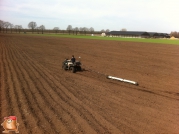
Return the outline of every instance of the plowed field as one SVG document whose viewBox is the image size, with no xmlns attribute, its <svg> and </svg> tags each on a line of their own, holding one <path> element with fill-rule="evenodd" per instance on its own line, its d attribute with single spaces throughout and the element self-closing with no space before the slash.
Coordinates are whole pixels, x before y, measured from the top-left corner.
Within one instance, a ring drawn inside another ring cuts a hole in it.
<svg viewBox="0 0 179 134">
<path fill-rule="evenodd" d="M 0 34 L 0 81 L 1 103 L 1 124 L 5 117 L 13 115 L 17 116 L 17 121 L 20 125 L 19 132 L 23 134 L 39 134 L 43 133 L 48 134 L 55 134 L 59 133 L 66 134 L 74 133 L 95 134 L 117 134 L 124 133 L 129 134 L 150 133 L 166 133 L 170 134 L 175 133 L 179 133 L 179 58 L 179 46 L 175 45 L 127 42 L 80 39 L 34 36 L 7 35 Z M 70 58 L 73 53 L 78 61 L 79 55 L 85 71 L 73 73 L 61 69 L 61 63 L 66 58 Z M 110 75 L 139 82 L 139 86 L 132 85 L 112 80 L 106 79 L 105 75 Z M 3 126 L 0 130 L 3 131 Z"/>
</svg>

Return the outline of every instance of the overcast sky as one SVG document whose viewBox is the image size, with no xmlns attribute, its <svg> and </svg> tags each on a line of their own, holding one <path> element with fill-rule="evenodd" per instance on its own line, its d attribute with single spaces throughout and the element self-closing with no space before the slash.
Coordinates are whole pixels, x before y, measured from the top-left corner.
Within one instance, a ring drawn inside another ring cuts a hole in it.
<svg viewBox="0 0 179 134">
<path fill-rule="evenodd" d="M 78 27 L 88 27 L 86 28 L 94 27 L 95 31 L 99 31 L 103 29 L 118 30 L 125 28 L 129 31 L 137 31 L 160 32 L 164 32 L 169 33 L 172 31 L 179 31 L 179 0 L 0 0 L 0 20 L 7 21 L 15 25 L 22 25 L 23 28 L 27 28 L 29 22 L 34 21 L 36 22 L 38 26 L 44 24 L 46 29 L 53 29 L 54 27 L 58 27 L 61 29 L 66 29 L 68 25 L 72 25 L 73 28 Z"/>
</svg>

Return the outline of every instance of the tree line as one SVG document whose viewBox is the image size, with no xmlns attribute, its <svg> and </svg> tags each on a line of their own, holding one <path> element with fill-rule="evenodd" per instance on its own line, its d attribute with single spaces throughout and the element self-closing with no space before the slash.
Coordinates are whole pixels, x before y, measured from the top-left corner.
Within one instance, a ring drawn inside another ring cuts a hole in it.
<svg viewBox="0 0 179 134">
<path fill-rule="evenodd" d="M 73 29 L 72 25 L 68 25 L 66 29 L 67 30 L 62 30 L 58 27 L 55 27 L 52 29 L 56 34 L 60 32 L 63 33 L 65 33 L 65 31 L 69 33 L 69 35 L 72 34 L 76 35 L 78 34 L 82 34 L 86 35 L 87 33 L 89 34 L 93 34 L 95 31 L 93 27 L 88 28 L 86 27 L 74 27 Z M 20 33 L 21 32 L 23 28 L 22 25 L 13 25 L 12 23 L 0 20 L 0 32 L 7 33 L 7 31 L 10 31 L 12 33 L 13 29 L 16 33 Z M 37 26 L 37 23 L 33 21 L 32 21 L 28 23 L 28 28 L 32 30 L 31 31 L 32 33 L 37 32 L 39 35 L 40 31 L 43 35 L 44 31 L 45 30 L 46 30 L 44 25 Z M 174 36 L 175 38 L 179 38 L 179 32 L 174 31 L 173 33 L 173 30 L 170 34 L 170 36 Z M 110 32 L 110 30 L 108 29 L 104 30 L 103 28 L 102 30 L 97 32 L 96 30 L 96 33 L 103 33 Z M 126 31 L 128 30 L 124 28 L 119 31 Z M 49 32 L 50 34 L 50 29 Z"/>
<path fill-rule="evenodd" d="M 93 27 L 88 28 L 86 27 L 74 27 L 73 29 L 72 25 L 68 25 L 66 29 L 67 30 L 62 30 L 58 27 L 55 27 L 52 29 L 56 34 L 60 32 L 63 33 L 66 31 L 70 34 L 76 34 L 74 35 L 80 34 L 84 34 L 86 35 L 88 33 L 93 34 L 95 31 Z M 7 33 L 9 31 L 11 31 L 12 34 L 12 31 L 16 31 L 14 32 L 19 33 L 21 32 L 23 28 L 22 25 L 14 25 L 11 23 L 4 21 L 0 20 L 0 32 Z M 39 34 L 40 33 L 44 34 L 44 30 L 46 30 L 44 25 L 37 26 L 37 23 L 33 21 L 32 21 L 28 23 L 28 28 L 31 29 L 32 34 L 33 33 L 35 32 Z M 103 29 L 100 31 L 97 32 L 108 32 L 111 30 L 107 29 L 105 30 Z"/>
<path fill-rule="evenodd" d="M 179 32 L 174 31 L 173 33 L 173 30 L 170 34 L 170 35 L 176 37 L 174 38 L 179 38 Z"/>
<path fill-rule="evenodd" d="M 33 22 L 29 22 L 28 27 L 30 29 L 32 29 L 32 33 L 33 33 L 35 28 L 39 34 L 39 31 L 41 31 L 42 35 L 45 29 L 45 26 L 44 25 L 40 25 L 38 28 L 37 23 L 32 21 Z"/>
<path fill-rule="evenodd" d="M 13 27 L 16 31 L 17 32 L 19 32 L 19 34 L 22 28 L 22 26 L 20 25 L 14 25 L 11 23 L 2 21 L 1 19 L 0 21 L 0 33 L 2 31 L 7 33 L 7 29 L 9 28 L 12 34 L 12 31 Z"/>
</svg>

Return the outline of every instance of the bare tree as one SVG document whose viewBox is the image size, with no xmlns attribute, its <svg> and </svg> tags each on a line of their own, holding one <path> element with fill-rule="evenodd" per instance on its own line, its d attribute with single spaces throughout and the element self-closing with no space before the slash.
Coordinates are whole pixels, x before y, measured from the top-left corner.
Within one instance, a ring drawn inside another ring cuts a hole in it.
<svg viewBox="0 0 179 134">
<path fill-rule="evenodd" d="M 10 26 L 11 32 L 12 34 L 12 29 L 14 26 L 14 25 L 10 23 Z"/>
<path fill-rule="evenodd" d="M 17 34 L 18 31 L 20 34 L 22 27 L 21 25 L 15 25 L 14 28 Z"/>
<path fill-rule="evenodd" d="M 22 27 L 21 25 L 17 25 L 17 28 L 20 34 Z"/>
<path fill-rule="evenodd" d="M 106 31 L 103 29 L 100 31 L 103 33 Z"/>
<path fill-rule="evenodd" d="M 8 22 L 4 22 L 4 27 L 6 28 L 6 32 L 7 34 L 7 29 L 10 25 L 10 23 Z"/>
<path fill-rule="evenodd" d="M 42 30 L 42 35 L 44 30 L 45 30 L 45 27 L 46 26 L 42 25 L 38 28 Z"/>
<path fill-rule="evenodd" d="M 72 30 L 72 26 L 70 25 L 68 25 L 67 30 L 69 33 L 70 34 Z"/>
<path fill-rule="evenodd" d="M 18 25 L 15 25 L 14 28 L 17 34 L 18 29 Z"/>
<path fill-rule="evenodd" d="M 110 32 L 110 30 L 108 29 L 106 29 L 106 32 Z"/>
<path fill-rule="evenodd" d="M 123 28 L 119 31 L 127 31 L 127 29 L 125 28 Z"/>
<path fill-rule="evenodd" d="M 0 32 L 3 30 L 4 26 L 4 21 L 0 20 Z"/>
<path fill-rule="evenodd" d="M 37 27 L 36 28 L 38 35 L 39 33 L 39 29 L 41 28 Z"/>
<path fill-rule="evenodd" d="M 79 29 L 80 35 L 83 31 L 83 28 L 81 26 Z"/>
<path fill-rule="evenodd" d="M 179 32 L 178 32 L 176 37 L 179 38 Z"/>
<path fill-rule="evenodd" d="M 64 35 L 65 31 L 66 30 L 61 30 Z"/>
<path fill-rule="evenodd" d="M 83 30 L 86 36 L 87 31 L 89 31 L 89 29 L 85 27 L 83 27 Z"/>
<path fill-rule="evenodd" d="M 81 29 L 83 33 L 84 35 L 85 33 L 85 27 L 82 27 Z"/>
<path fill-rule="evenodd" d="M 73 36 L 74 34 L 75 30 L 76 29 L 72 28 Z"/>
<path fill-rule="evenodd" d="M 36 22 L 32 22 L 34 21 L 30 22 L 29 21 L 28 28 L 31 29 L 32 29 L 32 34 L 34 30 L 37 26 Z"/>
<path fill-rule="evenodd" d="M 74 30 L 76 34 L 76 36 L 79 30 L 79 28 L 77 27 L 75 27 Z"/>
<path fill-rule="evenodd" d="M 56 33 L 56 35 L 59 30 L 59 27 L 54 27 L 53 29 Z"/>
<path fill-rule="evenodd" d="M 7 22 L 3 22 L 3 34 L 5 31 L 5 23 Z"/>
<path fill-rule="evenodd" d="M 92 27 L 88 30 L 91 32 L 92 35 L 94 31 L 94 28 Z"/>
<path fill-rule="evenodd" d="M 171 32 L 170 35 L 176 37 L 174 38 L 179 38 L 179 32 L 173 31 L 175 32 Z"/>
</svg>

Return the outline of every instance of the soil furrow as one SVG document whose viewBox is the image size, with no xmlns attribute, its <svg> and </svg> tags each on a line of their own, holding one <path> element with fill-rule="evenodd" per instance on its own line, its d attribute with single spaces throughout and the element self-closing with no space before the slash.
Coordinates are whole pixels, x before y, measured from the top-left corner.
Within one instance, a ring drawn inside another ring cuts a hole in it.
<svg viewBox="0 0 179 134">
<path fill-rule="evenodd" d="M 179 131 L 178 124 L 179 120 L 178 109 L 179 111 L 178 96 L 179 92 L 178 88 L 178 75 L 179 71 L 178 56 L 179 47 L 176 45 L 161 45 L 149 43 L 141 43 L 79 39 L 61 38 L 44 36 L 16 35 L 1 34 L 0 39 L 0 62 L 2 62 L 0 77 L 0 87 L 2 87 L 2 112 L 3 116 L 8 116 L 5 114 L 16 112 L 19 120 L 24 120 L 20 122 L 20 132 L 25 133 L 117 133 L 176 133 Z M 75 55 L 76 59 L 80 55 L 82 63 L 89 71 L 78 72 L 74 74 L 61 69 L 61 64 L 65 58 L 69 58 L 70 55 Z M 121 83 L 116 81 L 108 80 L 99 73 L 108 74 L 132 80 L 139 82 L 139 86 L 135 86 L 125 83 Z M 16 97 L 11 95 L 16 93 Z M 13 109 L 10 105 L 14 105 Z"/>
<path fill-rule="evenodd" d="M 15 49 L 10 50 L 9 48 L 9 50 L 11 53 L 10 59 L 11 59 L 15 72 L 15 74 L 13 74 L 17 77 L 16 79 L 16 83 L 17 87 L 16 94 L 15 96 L 18 97 L 17 99 L 20 112 L 20 113 L 21 118 L 19 117 L 21 121 L 22 126 L 25 125 L 25 128 L 30 128 L 32 129 L 27 129 L 28 133 L 38 132 L 42 132 L 40 131 L 33 131 L 33 130 L 37 125 L 37 124 L 33 122 L 38 122 L 37 119 L 38 116 L 36 114 L 35 116 L 32 110 L 31 111 L 32 107 L 30 106 L 32 106 L 30 102 L 29 104 L 30 99 L 28 99 L 28 95 L 23 91 L 28 90 L 30 90 L 30 88 L 24 84 L 25 79 L 26 80 L 22 73 L 22 69 L 19 65 L 19 63 L 17 59 L 16 58 Z M 27 120 L 30 119 L 30 121 Z"/>
<path fill-rule="evenodd" d="M 68 85 L 67 83 L 66 85 Z M 67 88 L 67 87 L 66 86 L 66 88 Z M 73 86 L 73 88 L 74 88 L 74 87 Z"/>
<path fill-rule="evenodd" d="M 5 96 L 7 103 L 7 105 L 6 103 L 8 110 L 7 108 L 7 113 L 5 114 L 8 114 L 4 116 L 13 115 L 14 115 L 15 112 L 13 110 L 13 95 L 14 97 L 13 92 L 13 88 L 12 83 L 13 85 L 12 76 L 12 72 L 8 58 L 8 52 L 6 47 L 4 47 L 4 54 L 5 52 L 4 59 L 4 64 L 5 62 L 4 67 L 4 72 L 6 77 L 5 78 L 5 87 L 4 91 L 5 89 L 5 95 L 7 96 Z"/>
<path fill-rule="evenodd" d="M 48 109 L 52 110 L 53 112 L 53 113 L 49 115 L 53 115 L 60 116 L 57 111 L 56 110 L 57 106 L 56 108 L 56 103 L 55 105 L 53 101 L 55 100 L 49 100 L 49 96 L 48 92 L 47 92 L 50 88 L 51 91 L 52 87 L 49 87 L 49 89 L 46 89 L 46 87 L 44 85 L 46 82 L 46 80 L 44 84 L 44 80 L 42 83 L 41 81 L 40 83 L 41 79 L 38 79 L 39 77 L 42 78 L 42 79 L 43 81 L 43 78 L 44 77 L 41 77 L 40 76 L 36 70 L 35 71 L 32 67 L 31 69 L 32 65 L 28 64 L 30 63 L 28 62 L 22 61 L 24 62 L 21 62 L 25 68 L 24 64 L 25 65 L 29 68 L 27 69 L 31 72 L 31 76 L 33 74 L 36 78 L 37 81 L 33 83 L 35 83 L 35 84 L 38 88 L 36 89 L 39 89 L 35 92 L 34 93 L 34 94 L 38 94 L 42 96 L 42 98 L 44 98 L 43 100 L 46 102 L 44 103 L 48 105 Z M 65 125 L 60 124 L 62 125 L 59 127 L 60 123 L 59 125 L 60 122 L 57 121 L 53 122 L 55 123 L 54 126 L 57 125 L 57 122 L 58 122 L 58 126 L 55 126 L 59 128 L 58 129 L 61 127 Z M 43 90 L 44 88 L 47 93 L 45 95 L 44 92 L 45 94 L 44 90 L 42 91 L 41 92 L 42 88 Z M 16 54 L 19 54 L 17 55 L 22 56 L 18 53 L 20 52 L 16 52 Z M 21 60 L 22 57 L 19 57 L 17 58 Z M 64 127 L 62 130 L 64 131 Z M 58 118 L 62 119 L 60 117 Z M 50 97 L 52 98 L 51 95 Z M 47 117 L 50 118 L 52 117 Z M 49 86 L 48 84 L 47 86 Z M 55 118 L 57 118 L 56 116 Z M 52 120 L 51 118 L 50 120 Z M 35 72 L 37 73 L 34 73 Z"/>
<path fill-rule="evenodd" d="M 41 99 L 41 102 L 40 100 L 40 96 L 37 97 L 36 94 L 34 96 L 34 92 L 31 92 L 37 89 L 37 93 L 38 92 L 38 88 L 35 82 L 33 82 L 33 80 L 25 66 L 22 63 L 24 62 L 18 62 L 18 60 L 16 60 L 16 63 L 20 63 L 15 65 L 17 66 L 17 67 L 22 69 L 21 72 L 21 81 L 25 81 L 23 82 L 26 83 L 27 86 L 23 90 L 25 94 L 26 98 L 30 98 L 28 100 L 28 104 L 30 101 L 30 105 L 33 106 L 34 104 L 38 104 L 37 107 L 32 107 L 33 111 L 30 111 L 33 113 L 31 114 L 36 113 L 37 113 L 37 115 L 35 119 L 38 119 L 38 121 L 33 121 L 36 123 L 34 124 L 30 124 L 34 127 L 32 128 L 36 128 L 37 126 L 44 127 L 43 129 L 45 130 L 47 129 L 42 125 L 38 125 L 41 124 L 50 124 L 46 126 L 50 126 L 51 125 L 50 121 L 51 119 L 47 116 L 46 115 L 42 109 L 43 109 L 41 105 L 44 104 L 43 100 L 45 99 Z M 38 131 L 34 129 L 34 132 L 38 132 Z M 39 113 L 35 112 L 37 111 L 38 108 Z M 17 57 L 17 59 L 20 59 L 20 57 Z M 56 132 L 54 128 L 54 133 Z M 17 50 L 16 53 L 17 55 Z M 38 101 L 37 99 L 38 97 Z M 28 69 L 28 66 L 27 67 Z M 40 102 L 42 103 L 39 103 Z"/>
<path fill-rule="evenodd" d="M 5 57 L 4 43 L 2 42 L 5 40 L 0 40 L 0 116 L 1 114 L 0 120 L 1 118 L 3 122 L 3 117 L 7 116 L 5 111 L 9 110 L 8 109 L 7 101 L 6 99 L 5 84 L 6 82 L 4 81 L 8 78 L 6 78 L 5 70 L 6 62 L 4 61 Z M 2 126 L 0 129 L 1 133 L 3 130 Z"/>
<path fill-rule="evenodd" d="M 75 124 L 73 125 L 77 125 L 78 124 L 74 117 L 68 110 L 69 109 L 67 104 L 66 102 L 68 101 L 65 99 L 60 95 L 60 98 L 53 90 L 57 88 L 58 90 L 59 88 L 55 86 L 51 83 L 43 76 L 39 73 L 40 74 L 33 74 L 36 75 L 36 78 L 41 78 L 37 80 L 36 84 L 39 85 L 39 89 L 44 89 L 43 91 L 39 90 L 39 93 L 44 97 L 42 98 L 46 98 L 45 101 L 45 102 L 53 112 L 53 115 L 56 115 L 56 119 L 58 119 L 62 121 L 62 123 L 59 127 L 59 122 L 57 127 L 59 128 L 62 127 L 63 126 L 65 127 L 66 122 L 70 122 L 68 121 L 72 120 L 72 123 L 68 125 Z M 67 113 L 68 116 L 70 116 L 69 119 L 71 120 L 64 120 L 61 114 L 59 114 L 64 112 Z M 75 131 L 82 131 L 82 129 L 80 128 L 77 130 L 77 127 L 80 127 L 80 126 L 75 127 L 77 126 L 72 127 L 71 125 L 71 128 L 75 128 L 76 129 Z M 33 68 L 32 70 L 31 68 L 31 72 L 37 71 L 38 73 L 38 71 Z M 54 124 L 58 122 L 54 120 L 55 121 Z M 62 104 L 66 104 L 66 105 L 60 105 Z M 62 130 L 64 131 L 63 128 Z M 69 130 L 72 131 L 74 130 Z M 26 64 L 28 64 L 27 62 Z"/>
<path fill-rule="evenodd" d="M 63 80 L 58 80 L 57 78 L 53 78 L 49 80 L 55 79 L 51 82 L 54 82 L 54 84 L 58 87 L 62 85 L 63 85 L 64 89 L 62 90 L 59 91 L 59 90 L 56 91 L 61 93 L 58 93 L 58 96 L 59 94 L 61 98 L 64 97 L 60 95 L 63 94 L 65 94 L 68 99 L 68 103 L 71 107 L 75 107 L 73 106 L 77 105 L 77 107 L 80 107 L 76 109 L 82 118 L 83 118 L 88 121 L 90 126 L 94 128 L 95 131 L 96 129 L 97 133 L 99 131 L 103 131 L 101 130 L 97 130 L 99 129 L 99 125 L 102 126 L 95 118 L 95 116 L 94 118 L 92 113 L 95 111 L 90 112 L 81 105 L 78 104 L 80 103 L 75 103 L 76 101 L 75 102 L 71 100 L 73 98 L 69 98 L 69 95 L 66 95 L 70 93 L 66 92 L 68 93 L 63 92 L 63 91 L 68 90 L 71 94 L 71 90 L 70 92 L 69 87 L 65 86 L 65 84 L 68 85 L 68 83 L 63 81 L 65 83 L 64 85 L 61 81 Z M 109 132 L 108 131 L 104 126 L 103 130 L 105 130 L 105 132 Z M 47 73 L 48 71 L 49 70 L 44 71 Z M 47 76 L 51 75 L 49 74 L 45 75 Z M 55 84 L 54 80 L 55 82 L 56 80 L 56 84 Z M 61 84 L 61 85 L 60 84 L 59 86 L 59 82 Z M 41 68 L 43 68 L 42 65 Z M 59 92 L 62 91 L 62 92 L 63 93 Z M 75 105 L 73 104 L 74 102 L 75 104 Z M 57 84 L 58 83 L 58 86 Z M 92 121 L 93 120 L 95 121 Z"/>
<path fill-rule="evenodd" d="M 25 116 L 24 112 L 27 108 L 27 105 L 25 109 L 25 107 L 23 107 L 25 103 L 23 102 L 26 101 L 22 98 L 24 98 L 22 93 L 21 92 L 22 88 L 23 88 L 18 77 L 19 74 L 20 76 L 20 73 L 17 73 L 20 71 L 17 71 L 17 69 L 14 63 L 15 61 L 14 57 L 16 56 L 14 55 L 13 54 L 13 49 L 12 51 L 10 46 L 13 45 L 11 44 L 13 43 L 8 41 L 8 45 L 6 45 L 8 49 L 9 55 L 9 60 L 11 61 L 11 65 L 13 69 L 13 84 L 14 82 L 13 86 L 15 87 L 14 90 L 14 96 L 16 100 L 17 107 L 15 108 L 19 111 L 16 114 L 16 115 L 18 118 L 19 123 L 20 121 L 21 127 L 24 131 L 23 132 L 25 133 L 30 132 L 32 132 L 25 129 L 26 128 L 30 127 L 28 125 L 27 127 L 27 122 L 23 122 L 24 118 L 25 120 Z M 18 69 L 20 69 L 19 67 Z"/>
<path fill-rule="evenodd" d="M 58 93 L 58 97 L 57 98 L 58 100 L 56 100 L 52 99 L 53 104 L 55 101 L 57 104 L 61 104 L 62 102 L 59 101 L 61 98 L 63 102 L 65 104 L 67 105 L 68 103 L 67 104 L 69 97 L 65 98 L 61 95 L 61 92 L 60 94 Z M 60 89 L 57 85 L 53 85 L 51 84 L 52 82 L 50 79 L 50 83 L 48 79 L 47 81 L 46 78 L 47 77 L 42 76 L 43 75 L 40 73 L 38 74 L 41 74 L 41 76 L 40 78 L 44 78 L 41 80 L 45 80 L 44 79 L 46 80 L 42 83 L 46 82 L 44 83 L 48 83 L 48 85 L 51 85 L 51 87 L 52 90 L 49 91 L 52 92 L 55 88 L 59 88 Z M 66 107 L 62 109 L 65 110 L 63 109 L 67 109 L 64 111 L 66 112 L 70 115 L 73 120 L 76 125 L 78 123 L 76 122 L 74 117 L 73 116 L 74 112 L 73 114 L 68 111 L 69 110 L 68 106 L 63 105 L 63 107 Z M 54 93 L 53 97 L 54 99 L 57 94 L 55 91 Z M 41 88 L 46 89 L 46 90 L 49 94 L 48 90 L 50 89 L 47 89 L 44 87 Z M 35 71 L 39 72 L 37 71 L 40 70 L 40 68 L 37 69 Z M 86 131 L 81 129 L 80 129 L 81 132 Z M 71 108 L 72 106 L 72 108 L 75 106 L 70 105 Z M 34 72 L 34 70 L 31 70 L 31 72 Z M 41 94 L 44 94 L 44 92 L 41 92 Z M 50 108 L 55 109 L 53 107 Z M 30 64 L 33 65 L 35 64 Z M 64 121 L 67 122 L 69 121 Z M 28 64 L 27 62 L 26 64 Z M 56 105 L 55 103 L 54 105 Z M 57 111 L 56 113 L 58 113 Z M 53 86 L 53 89 L 52 87 Z M 57 92 L 57 89 L 56 90 Z"/>
<path fill-rule="evenodd" d="M 104 131 L 105 130 L 106 133 L 107 131 L 105 126 L 104 128 L 102 124 L 100 124 L 100 122 L 96 120 L 92 113 L 94 112 L 95 111 L 90 112 L 81 105 L 78 104 L 80 103 L 75 103 L 75 102 L 70 100 L 72 99 L 68 97 L 68 95 L 65 96 L 68 98 L 69 98 L 68 101 L 71 107 L 75 107 L 73 106 L 77 105 L 77 107 L 80 107 L 75 109 L 79 112 L 77 113 L 80 113 L 80 116 L 84 118 L 85 120 L 90 121 L 90 123 L 88 122 L 90 125 L 90 126 L 94 127 L 94 130 L 98 131 L 96 132 L 102 131 L 102 130 L 98 130 L 101 126 Z M 36 70 L 42 70 L 42 68 L 46 71 L 42 74 L 46 74 L 48 71 L 49 70 L 45 70 L 44 67 L 40 66 L 39 69 Z M 61 85 L 57 84 L 60 86 L 62 85 L 66 88 L 63 90 L 60 91 L 65 91 L 66 89 L 70 92 L 68 88 L 66 87 L 65 87 L 60 81 Z M 54 80 L 53 82 L 52 79 L 53 79 L 57 81 L 56 83 L 59 83 L 57 79 L 55 79 L 52 77 L 51 81 L 55 84 Z M 49 77 L 50 73 L 48 73 L 45 77 L 45 78 Z M 35 68 L 36 66 L 37 68 L 37 63 L 35 63 L 31 65 L 36 65 Z M 69 94 L 70 93 L 65 93 L 65 94 Z M 61 98 L 64 96 L 60 96 Z M 33 62 L 35 61 L 33 60 L 32 60 Z M 73 104 L 74 102 L 75 104 L 75 105 Z M 64 92 L 62 93 L 64 94 Z M 93 120 L 95 121 L 92 121 Z"/>
<path fill-rule="evenodd" d="M 110 123 L 111 125 L 119 130 L 121 131 L 119 132 L 126 133 L 137 133 L 135 130 L 130 127 L 127 126 L 126 119 L 125 120 L 123 123 L 118 120 L 119 121 L 115 124 L 117 125 L 114 125 L 114 119 L 113 121 L 109 120 L 106 118 L 104 118 L 106 117 L 101 115 L 103 114 L 100 114 L 105 121 L 106 119 L 106 121 L 108 125 L 108 127 Z M 96 104 L 96 102 L 99 102 L 99 98 L 95 100 L 93 100 L 96 98 L 92 97 L 93 99 L 91 99 L 85 100 L 91 104 Z M 88 114 L 91 114 L 91 115 L 95 120 L 95 122 L 98 122 L 96 118 L 95 117 L 95 115 L 94 115 L 90 113 Z M 130 111 L 130 108 L 125 106 L 123 106 L 123 108 L 127 109 L 127 107 Z M 79 98 L 77 94 L 75 93 L 73 93 L 75 96 Z M 73 87 L 75 91 L 75 89 L 77 90 L 79 89 L 74 87 Z M 100 106 L 99 111 L 100 111 L 102 110 Z M 72 87 L 68 87 L 68 89 L 72 88 Z M 121 121 L 123 117 L 121 117 L 120 119 Z M 123 129 L 126 130 L 128 130 L 124 132 Z M 62 81 L 61 84 L 63 84 Z M 65 86 L 65 85 L 66 84 L 62 85 Z M 109 101 L 108 98 L 107 101 Z M 100 105 L 96 106 L 99 107 L 99 106 Z M 106 114 L 107 112 L 107 111 L 105 112 Z M 90 98 L 89 95 L 88 97 Z M 68 85 L 70 85 L 69 83 Z M 122 109 L 122 107 L 120 108 Z M 105 111 L 104 109 L 103 113 L 104 111 Z M 106 129 L 105 127 L 104 129 Z M 107 133 L 107 130 L 106 131 Z"/>
<path fill-rule="evenodd" d="M 2 53 L 0 53 L 1 55 L 2 60 L 1 61 L 1 65 L 2 63 L 1 68 L 1 74 L 3 79 L 1 79 L 2 84 L 1 82 L 2 91 L 1 89 L 2 93 L 1 96 L 3 97 L 1 98 L 2 100 L 3 109 L 0 110 L 5 110 L 6 112 L 5 108 L 9 105 L 7 105 L 6 94 L 7 96 L 6 91 L 8 90 L 5 90 L 7 81 L 7 74 L 6 67 L 7 65 L 6 56 L 4 44 L 4 40 L 1 40 L 1 44 L 0 45 L 1 45 L 1 49 Z"/>
<path fill-rule="evenodd" d="M 100 115 L 103 115 L 103 113 L 108 113 L 110 116 L 110 110 L 115 111 L 116 111 L 117 107 L 119 107 L 119 104 L 126 102 L 126 99 L 122 97 L 121 99 L 120 95 L 117 100 L 111 99 L 111 96 L 110 96 L 106 98 L 102 92 L 100 96 L 97 96 L 95 97 L 89 94 L 88 93 L 88 97 L 86 94 L 82 94 L 85 92 L 81 91 L 81 96 L 83 96 L 82 99 L 86 105 L 93 105 L 94 109 L 96 109 L 96 111 L 102 111 Z M 104 114 L 105 121 L 106 120 L 117 128 L 123 133 L 123 129 L 128 130 L 128 132 L 124 132 L 125 133 L 138 133 L 135 130 L 135 128 L 131 129 L 133 128 L 129 126 L 130 120 L 129 118 L 129 120 L 124 117 L 126 116 L 121 116 L 119 121 L 118 119 L 116 124 L 115 126 L 113 122 L 114 120 L 115 119 L 111 120 L 108 120 L 105 116 Z M 126 110 L 133 112 L 135 112 L 133 108 L 128 107 L 128 104 L 124 105 L 120 105 L 120 109 L 121 111 Z M 80 97 L 78 95 L 78 90 L 79 86 L 78 88 L 76 87 L 68 87 L 69 89 L 74 88 L 74 92 L 75 90 L 76 92 L 77 93 L 73 92 L 75 96 L 79 98 L 80 100 Z M 107 103 L 105 103 L 105 105 L 108 105 L 113 104 L 109 110 L 106 110 L 102 101 L 107 101 Z M 102 105 L 96 104 L 97 102 L 101 102 Z M 88 98 L 86 97 L 92 98 L 94 99 L 85 99 L 84 101 L 84 98 Z M 84 87 L 79 87 L 82 89 L 84 89 Z M 131 102 L 132 101 L 129 101 L 129 105 Z M 119 112 L 117 115 L 119 116 Z M 112 115 L 115 116 L 115 114 Z M 69 80 L 68 82 L 70 83 Z M 70 85 L 72 84 L 67 84 Z M 129 114 L 128 116 L 130 116 Z"/>
</svg>

